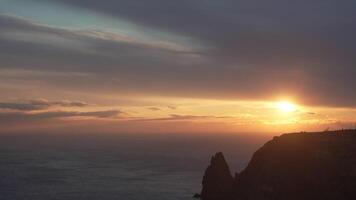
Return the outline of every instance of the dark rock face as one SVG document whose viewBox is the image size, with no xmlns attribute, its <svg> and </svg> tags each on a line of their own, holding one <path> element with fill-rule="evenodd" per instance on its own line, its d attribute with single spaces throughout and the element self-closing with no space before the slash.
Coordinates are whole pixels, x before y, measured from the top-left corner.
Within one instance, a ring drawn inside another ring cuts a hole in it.
<svg viewBox="0 0 356 200">
<path fill-rule="evenodd" d="M 233 184 L 233 178 L 231 174 L 230 170 L 222 153 L 220 152 L 221 153 L 216 153 L 211 159 L 210 165 L 208 167 L 205 172 L 202 183 L 203 187 L 201 194 L 201 198 L 205 200 L 221 200 L 222 198 L 226 198 L 231 192 L 231 191 Z"/>
<path fill-rule="evenodd" d="M 217 173 L 212 167 L 213 161 L 208 168 L 204 177 L 202 194 L 201 199 L 206 200 L 290 200 L 329 200 L 334 199 L 351 200 L 356 199 L 356 130 L 316 133 L 302 133 L 286 134 L 275 138 L 267 143 L 254 154 L 248 166 L 233 180 L 227 166 L 223 167 L 226 171 Z"/>
</svg>

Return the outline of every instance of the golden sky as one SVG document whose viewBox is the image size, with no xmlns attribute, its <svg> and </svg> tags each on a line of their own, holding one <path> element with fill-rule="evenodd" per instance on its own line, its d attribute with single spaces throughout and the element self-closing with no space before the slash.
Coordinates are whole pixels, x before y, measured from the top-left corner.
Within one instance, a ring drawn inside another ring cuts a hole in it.
<svg viewBox="0 0 356 200">
<path fill-rule="evenodd" d="M 80 101 L 53 101 L 45 99 L 19 100 L 0 104 L 3 110 L 0 117 L 1 121 L 2 132 L 40 131 L 83 132 L 111 133 L 130 132 L 134 133 L 143 132 L 151 133 L 158 132 L 177 133 L 181 132 L 204 133 L 221 133 L 264 132 L 268 133 L 275 132 L 310 131 L 330 129 L 353 128 L 356 114 L 356 109 L 309 106 L 304 106 L 295 101 L 287 99 L 281 99 L 274 101 L 255 101 L 251 100 L 241 101 L 182 98 L 142 97 L 135 96 L 130 99 L 123 99 L 112 97 L 106 97 L 111 100 L 103 104 Z M 98 101 L 102 101 L 105 97 L 100 97 Z"/>
</svg>

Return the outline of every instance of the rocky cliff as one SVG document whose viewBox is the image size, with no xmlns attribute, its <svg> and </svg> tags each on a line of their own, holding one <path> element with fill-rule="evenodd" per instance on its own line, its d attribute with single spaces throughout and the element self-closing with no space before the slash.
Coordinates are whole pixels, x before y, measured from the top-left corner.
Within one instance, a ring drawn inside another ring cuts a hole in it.
<svg viewBox="0 0 356 200">
<path fill-rule="evenodd" d="M 253 157 L 247 167 L 233 179 L 228 166 L 222 153 L 217 153 L 211 160 L 211 162 L 205 173 L 203 180 L 203 188 L 200 197 L 203 200 L 329 200 L 333 199 L 352 200 L 356 199 L 356 130 L 347 130 L 341 131 L 314 133 L 301 133 L 285 134 L 279 137 L 275 137 L 254 153 Z"/>
<path fill-rule="evenodd" d="M 233 181 L 234 183 L 230 170 L 222 153 L 220 152 L 215 154 L 211 159 L 210 165 L 208 167 L 205 172 L 202 183 L 203 187 L 201 194 L 201 198 L 204 199 L 215 200 L 219 200 L 222 198 L 226 198 L 232 191 Z"/>
</svg>

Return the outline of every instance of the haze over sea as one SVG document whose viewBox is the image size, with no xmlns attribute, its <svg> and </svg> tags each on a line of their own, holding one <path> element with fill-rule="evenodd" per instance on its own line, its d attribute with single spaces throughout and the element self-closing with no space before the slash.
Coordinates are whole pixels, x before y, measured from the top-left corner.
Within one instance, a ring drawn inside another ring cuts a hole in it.
<svg viewBox="0 0 356 200">
<path fill-rule="evenodd" d="M 272 136 L 267 134 L 243 134 L 237 135 L 227 134 L 116 134 L 9 134 L 0 136 L 0 200 L 32 199 L 41 200 L 136 200 L 190 200 L 193 194 L 200 191 L 203 173 L 209 162 L 211 154 L 223 150 L 233 171 L 239 171 L 245 167 L 253 152 Z"/>
</svg>

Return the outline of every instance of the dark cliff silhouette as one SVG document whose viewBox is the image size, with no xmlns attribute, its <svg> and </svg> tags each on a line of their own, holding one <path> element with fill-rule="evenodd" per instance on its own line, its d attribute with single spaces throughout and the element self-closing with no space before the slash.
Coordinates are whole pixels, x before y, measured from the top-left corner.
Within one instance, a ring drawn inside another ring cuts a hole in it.
<svg viewBox="0 0 356 200">
<path fill-rule="evenodd" d="M 352 200 L 356 199 L 356 130 L 345 130 L 341 131 L 314 133 L 301 133 L 285 134 L 279 137 L 275 137 L 254 153 L 253 157 L 247 167 L 233 179 L 222 153 L 217 153 L 212 159 L 210 164 L 205 173 L 202 183 L 203 187 L 201 195 L 194 195 L 204 200 L 332 200 Z"/>
<path fill-rule="evenodd" d="M 201 198 L 204 199 L 215 200 L 219 200 L 222 198 L 226 198 L 229 193 L 231 192 L 233 183 L 233 178 L 231 174 L 230 170 L 222 153 L 220 152 L 215 154 L 211 159 L 210 165 L 208 167 L 205 172 L 202 183 L 203 187 L 201 194 Z"/>
</svg>

